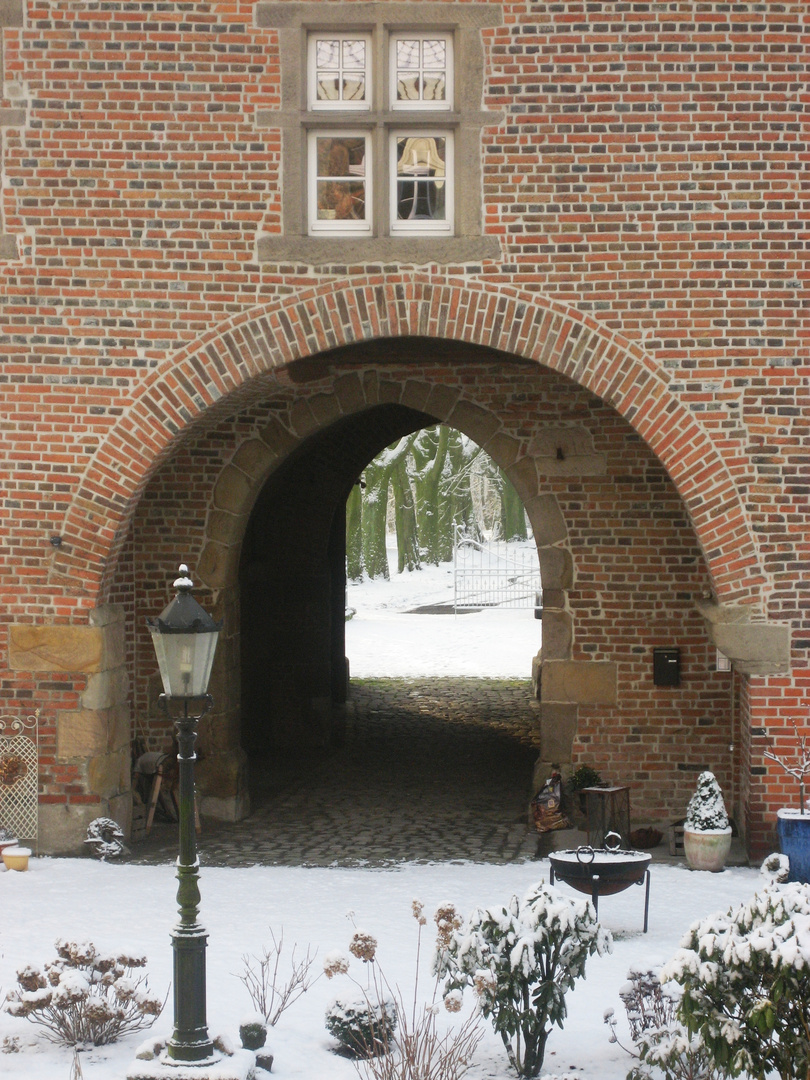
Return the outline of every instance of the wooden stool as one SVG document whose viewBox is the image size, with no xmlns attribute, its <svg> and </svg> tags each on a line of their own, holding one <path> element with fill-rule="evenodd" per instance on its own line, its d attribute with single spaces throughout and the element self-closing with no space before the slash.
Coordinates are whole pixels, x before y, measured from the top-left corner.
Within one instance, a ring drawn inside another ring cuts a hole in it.
<svg viewBox="0 0 810 1080">
<path fill-rule="evenodd" d="M 172 754 L 157 752 L 148 752 L 141 755 L 138 759 L 135 766 L 135 773 L 147 777 L 152 777 L 151 789 L 146 811 L 145 836 L 150 834 L 157 804 L 160 800 L 169 817 L 176 822 L 178 818 L 178 811 L 171 789 L 162 785 L 167 765 L 172 761 Z M 201 828 L 198 805 L 195 792 L 194 808 L 196 833 L 200 833 Z"/>
</svg>

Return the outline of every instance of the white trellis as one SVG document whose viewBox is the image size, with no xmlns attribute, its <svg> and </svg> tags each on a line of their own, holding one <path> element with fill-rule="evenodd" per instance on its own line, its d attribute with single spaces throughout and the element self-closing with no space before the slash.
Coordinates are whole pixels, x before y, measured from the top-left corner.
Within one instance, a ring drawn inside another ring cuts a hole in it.
<svg viewBox="0 0 810 1080">
<path fill-rule="evenodd" d="M 10 830 L 18 839 L 36 840 L 38 833 L 38 797 L 39 709 L 35 714 L 27 717 L 0 716 L 0 826 Z"/>
</svg>

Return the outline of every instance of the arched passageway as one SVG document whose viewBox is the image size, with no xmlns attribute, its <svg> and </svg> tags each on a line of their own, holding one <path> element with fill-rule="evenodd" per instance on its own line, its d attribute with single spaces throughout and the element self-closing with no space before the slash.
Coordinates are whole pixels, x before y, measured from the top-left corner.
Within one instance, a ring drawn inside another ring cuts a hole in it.
<svg viewBox="0 0 810 1080">
<path fill-rule="evenodd" d="M 177 540 L 166 527 L 189 494 L 189 467 L 205 511 L 183 536 L 199 552 L 198 571 L 210 590 L 210 603 L 225 622 L 224 646 L 212 686 L 218 710 L 203 728 L 200 780 L 204 810 L 238 818 L 248 812 L 248 763 L 271 747 L 323 749 L 335 733 L 346 689 L 343 631 L 343 507 L 349 488 L 374 454 L 403 433 L 441 420 L 467 433 L 504 468 L 525 504 L 536 538 L 544 590 L 543 651 L 535 673 L 540 762 L 534 784 L 553 765 L 592 764 L 609 782 L 630 784 L 636 811 L 645 820 L 672 820 L 687 800 L 695 772 L 709 763 L 733 792 L 731 755 L 732 677 L 715 671 L 715 655 L 696 602 L 711 589 L 711 579 L 684 505 L 663 467 L 629 424 L 590 392 L 547 369 L 464 344 L 406 339 L 336 350 L 288 366 L 250 407 L 187 438 L 183 451 L 154 476 L 136 517 L 131 556 L 135 579 Z M 679 687 L 660 689 L 652 681 L 652 650 L 660 645 L 680 648 L 683 678 Z M 146 636 L 136 646 L 143 673 L 155 668 Z M 144 714 L 154 716 L 146 679 L 136 680 Z M 524 806 L 531 793 L 531 782 L 520 791 Z M 161 603 L 142 592 L 152 611 Z"/>
</svg>

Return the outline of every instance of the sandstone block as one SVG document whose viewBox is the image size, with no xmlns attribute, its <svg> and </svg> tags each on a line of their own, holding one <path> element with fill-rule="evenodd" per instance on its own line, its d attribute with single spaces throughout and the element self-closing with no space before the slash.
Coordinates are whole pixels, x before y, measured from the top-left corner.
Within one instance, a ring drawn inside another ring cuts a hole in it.
<svg viewBox="0 0 810 1080">
<path fill-rule="evenodd" d="M 241 514 L 251 501 L 253 481 L 242 471 L 230 463 L 221 473 L 214 487 L 214 506 L 218 509 L 228 511 L 233 514 Z"/>
<path fill-rule="evenodd" d="M 87 766 L 87 780 L 89 793 L 97 795 L 104 799 L 119 795 L 123 792 L 129 790 L 131 767 L 128 749 L 105 754 L 89 759 Z"/>
<path fill-rule="evenodd" d="M 18 624 L 12 624 L 9 628 L 9 666 L 14 670 L 89 673 L 100 671 L 103 667 L 104 633 L 100 628 L 87 626 Z"/>
<path fill-rule="evenodd" d="M 232 464 L 253 479 L 258 479 L 263 477 L 269 472 L 277 457 L 270 448 L 263 440 L 256 438 L 244 442 L 237 450 L 232 460 Z"/>
<path fill-rule="evenodd" d="M 542 660 L 569 660 L 573 639 L 572 620 L 569 613 L 561 610 L 549 609 L 544 607 L 542 621 Z"/>
<path fill-rule="evenodd" d="M 126 667 L 122 665 L 117 668 L 92 674 L 88 679 L 86 688 L 81 698 L 82 709 L 91 711 L 107 709 L 124 703 L 127 699 L 129 681 Z"/>
<path fill-rule="evenodd" d="M 571 762 L 573 743 L 577 731 L 578 710 L 576 705 L 564 705 L 544 702 L 540 704 L 541 758 L 545 761 L 560 764 Z"/>
<path fill-rule="evenodd" d="M 608 661 L 592 661 L 550 660 L 543 663 L 541 675 L 541 689 L 543 706 L 549 703 L 574 704 L 615 704 L 617 700 L 617 663 Z"/>
<path fill-rule="evenodd" d="M 546 590 L 566 590 L 571 588 L 573 584 L 573 561 L 570 551 L 564 548 L 556 547 L 542 547 L 538 552 L 544 591 L 544 596 Z"/>
<path fill-rule="evenodd" d="M 538 549 L 553 546 L 567 540 L 567 527 L 555 494 L 539 494 L 523 502 L 530 519 Z"/>
</svg>

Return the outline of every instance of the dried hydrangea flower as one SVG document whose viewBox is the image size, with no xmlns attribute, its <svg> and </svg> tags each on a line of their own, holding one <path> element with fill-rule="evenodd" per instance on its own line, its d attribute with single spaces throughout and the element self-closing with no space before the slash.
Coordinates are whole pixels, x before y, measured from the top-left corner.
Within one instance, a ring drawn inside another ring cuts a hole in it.
<svg viewBox="0 0 810 1080">
<path fill-rule="evenodd" d="M 324 973 L 329 980 L 337 975 L 347 973 L 349 968 L 349 959 L 341 952 L 335 951 L 328 953 L 324 958 L 323 965 Z"/>
<path fill-rule="evenodd" d="M 357 930 L 354 934 L 348 950 L 357 958 L 365 962 L 369 962 L 374 961 L 377 947 L 377 940 L 370 934 L 364 931 Z"/>
</svg>

